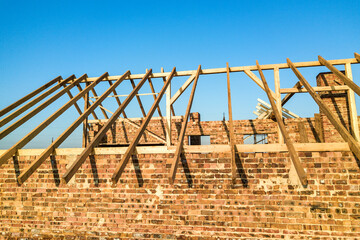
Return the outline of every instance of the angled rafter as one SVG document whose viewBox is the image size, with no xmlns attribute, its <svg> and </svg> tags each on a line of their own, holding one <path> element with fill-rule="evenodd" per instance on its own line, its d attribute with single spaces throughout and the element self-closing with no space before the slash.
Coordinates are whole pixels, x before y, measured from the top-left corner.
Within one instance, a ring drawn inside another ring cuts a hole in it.
<svg viewBox="0 0 360 240">
<path fill-rule="evenodd" d="M 319 106 L 322 111 L 327 117 L 332 124 L 342 137 L 349 145 L 350 150 L 354 153 L 357 158 L 360 159 L 360 145 L 348 131 L 341 123 L 331 111 L 324 103 L 320 97 L 312 88 L 305 78 L 302 75 L 299 71 L 290 60 L 291 59 L 287 59 L 287 61 L 289 65 L 295 74 L 312 97 Z"/>
<path fill-rule="evenodd" d="M 116 95 L 118 95 L 116 90 L 114 89 L 113 93 L 118 104 L 118 106 L 121 106 L 121 102 L 118 96 Z M 122 114 L 124 117 L 125 118 L 127 118 L 127 116 L 124 110 Z M 109 85 L 112 86 L 112 82 L 110 81 L 108 81 Z"/>
<path fill-rule="evenodd" d="M 117 119 L 136 94 L 143 85 L 145 82 L 149 77 L 152 72 L 151 68 L 140 82 L 135 87 L 130 94 L 125 100 L 122 104 L 114 113 L 106 123 L 100 130 L 96 135 L 94 138 L 88 145 L 81 154 L 73 163 L 62 177 L 63 178 L 65 182 L 69 182 L 72 177 L 76 172 L 89 155 L 98 144 L 109 129 L 112 125 Z"/>
<path fill-rule="evenodd" d="M 108 116 L 106 112 L 104 107 L 103 106 L 101 102 L 99 105 L 100 106 L 100 110 L 101 110 L 106 120 L 107 118 L 108 120 Z M 93 87 L 91 90 L 92 94 L 93 92 L 94 97 L 98 97 L 98 96 L 95 89 Z"/>
<path fill-rule="evenodd" d="M 173 105 L 173 104 L 187 88 L 193 81 L 195 79 L 196 75 L 197 74 L 192 74 L 194 75 L 191 75 L 179 89 L 173 96 L 171 99 L 171 105 Z"/>
<path fill-rule="evenodd" d="M 143 116 L 145 117 L 146 115 L 145 111 L 143 107 L 143 105 L 141 101 L 140 96 L 136 95 L 136 98 L 138 102 L 140 108 Z M 133 89 L 135 89 L 135 87 L 136 87 L 133 79 L 130 79 L 131 84 Z"/>
<path fill-rule="evenodd" d="M 256 61 L 256 65 L 258 66 L 258 70 L 264 86 L 267 95 L 271 104 L 271 106 L 277 122 L 280 128 L 282 134 L 284 138 L 285 143 L 287 146 L 290 156 L 302 185 L 307 185 L 307 179 L 306 174 L 302 166 L 296 150 L 295 149 L 293 144 L 287 132 L 284 124 L 282 120 L 271 93 L 258 61 Z"/>
<path fill-rule="evenodd" d="M 6 124 L 18 116 L 25 111 L 33 106 L 37 103 L 51 94 L 57 90 L 71 80 L 72 80 L 76 77 L 75 76 L 74 74 L 63 81 L 59 84 L 56 85 L 50 89 L 31 101 L 6 117 L 0 120 L 0 127 L 4 126 Z M 65 91 L 61 91 L 64 93 L 65 93 Z"/>
<path fill-rule="evenodd" d="M 3 154 L 0 158 L 0 165 L 6 162 L 10 157 L 16 153 L 16 151 L 24 146 L 36 136 L 44 129 L 56 119 L 69 108 L 86 93 L 90 90 L 90 87 L 78 94 L 64 105 L 55 112 L 29 133 Z M 95 81 L 92 86 L 94 86 L 99 82 L 100 82 L 103 77 L 105 77 L 107 73 L 103 74 L 105 75 L 102 75 L 97 82 Z M 82 78 L 79 78 L 73 83 L 76 84 L 76 81 L 81 81 Z M 86 73 L 83 77 L 83 78 L 86 77 Z"/>
<path fill-rule="evenodd" d="M 249 76 L 257 85 L 265 91 L 264 85 L 263 84 L 259 78 L 252 72 L 251 71 L 246 69 L 245 71 L 244 69 L 245 74 Z M 276 94 L 270 89 L 271 96 L 276 99 Z"/>
<path fill-rule="evenodd" d="M 79 82 L 84 78 L 87 76 L 83 74 L 83 76 L 73 82 L 65 88 L 60 91 L 50 98 L 28 113 L 9 126 L 7 128 L 0 132 L 0 139 L 2 139 L 31 118 L 38 113 L 44 109 L 59 98 L 68 91 L 72 88 L 73 88 L 75 84 Z M 69 79 L 72 79 L 76 76 L 72 75 Z"/>
<path fill-rule="evenodd" d="M 360 62 L 360 55 L 358 53 L 354 53 L 354 55 L 357 61 Z"/>
<path fill-rule="evenodd" d="M 173 116 L 175 116 L 175 112 L 174 109 L 172 105 L 170 105 L 171 111 Z M 167 95 L 169 90 L 171 95 L 171 83 L 170 83 L 168 91 L 166 93 Z M 166 79 L 165 77 L 164 77 L 162 78 L 165 85 Z M 162 66 L 161 70 L 162 74 L 164 72 L 164 68 Z M 169 96 L 170 98 L 171 100 L 171 96 Z"/>
<path fill-rule="evenodd" d="M 358 95 L 360 96 L 360 87 L 356 84 L 350 79 L 336 68 L 328 61 L 323 58 L 320 56 L 318 56 L 319 62 L 323 65 L 324 65 L 330 70 L 338 77 Z"/>
<path fill-rule="evenodd" d="M 190 113 L 192 104 L 194 97 L 197 84 L 200 72 L 201 72 L 201 65 L 199 65 L 199 66 L 196 73 L 194 77 L 195 78 L 187 107 L 184 119 L 182 125 L 179 138 L 178 140 L 178 144 L 176 148 L 175 154 L 172 162 L 170 171 L 169 176 L 169 180 L 171 184 L 174 182 L 176 174 L 177 167 L 179 162 L 181 153 L 183 150 L 183 143 L 188 120 Z"/>
<path fill-rule="evenodd" d="M 171 81 L 175 73 L 176 69 L 175 67 L 174 67 L 171 73 L 168 77 L 162 89 L 159 94 L 156 98 L 144 121 L 141 126 L 136 133 L 136 136 L 127 149 L 115 171 L 112 177 L 112 182 L 115 183 L 118 181 L 129 159 L 133 153 L 138 143 L 152 116 L 160 101 Z"/>
<path fill-rule="evenodd" d="M 1 110 L 0 111 L 0 117 L 4 115 L 20 105 L 38 94 L 60 80 L 62 80 L 62 78 L 60 75 L 52 80 L 27 95 L 13 103 Z"/>
<path fill-rule="evenodd" d="M 118 79 L 115 84 L 105 91 L 97 101 L 86 109 L 81 116 L 80 116 L 51 144 L 48 148 L 19 175 L 18 180 L 20 184 L 26 181 L 37 168 L 42 164 L 67 137 L 79 126 L 90 113 L 90 112 L 95 110 L 95 109 L 111 92 L 114 89 L 124 80 L 124 78 L 130 74 L 130 71 L 128 71 Z M 94 87 L 104 78 L 108 77 L 108 73 L 104 73 L 99 79 L 88 86 L 74 98 L 80 99 L 84 94 L 88 93 L 93 87 Z"/>
<path fill-rule="evenodd" d="M 227 87 L 228 103 L 229 123 L 230 140 L 231 154 L 231 168 L 232 178 L 232 182 L 235 183 L 236 177 L 236 149 L 235 143 L 234 130 L 232 114 L 231 96 L 230 81 L 230 70 L 228 62 L 226 63 L 227 73 Z"/>
</svg>

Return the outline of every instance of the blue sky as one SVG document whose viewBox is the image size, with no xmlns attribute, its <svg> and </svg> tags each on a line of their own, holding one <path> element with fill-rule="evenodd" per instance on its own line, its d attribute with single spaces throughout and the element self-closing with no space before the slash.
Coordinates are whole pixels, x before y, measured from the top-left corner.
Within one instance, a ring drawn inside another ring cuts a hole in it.
<svg viewBox="0 0 360 240">
<path fill-rule="evenodd" d="M 0 109 L 5 107 L 58 75 L 65 78 L 72 74 L 79 76 L 86 73 L 91 77 L 98 76 L 107 71 L 111 75 L 119 75 L 130 69 L 132 73 L 143 73 L 146 68 L 152 68 L 154 72 L 159 72 L 162 66 L 169 72 L 174 65 L 179 70 L 195 70 L 200 63 L 203 68 L 225 67 L 227 61 L 231 66 L 254 65 L 256 59 L 262 64 L 285 62 L 288 56 L 292 61 L 312 61 L 317 59 L 317 55 L 321 55 L 327 59 L 352 58 L 354 52 L 359 52 L 360 29 L 358 25 L 360 21 L 360 1 L 149 1 L 0 1 Z M 224 113 L 227 117 L 226 86 L 226 75 L 214 75 L 199 78 L 199 84 L 192 111 L 200 111 L 203 120 L 221 120 Z M 267 100 L 265 94 L 243 74 L 231 74 L 234 119 L 256 118 L 253 114 L 257 97 Z M 50 136 L 56 138 L 77 116 L 75 111 L 72 109 L 57 121 L 33 143 L 26 147 L 44 147 L 51 141 Z M 0 141 L 0 148 L 8 148 L 68 99 L 64 98 L 61 102 L 56 103 L 22 128 Z M 300 94 L 285 106 L 304 117 L 312 116 L 317 107 L 308 96 Z M 282 87 L 290 87 L 296 83 L 295 76 L 285 71 L 280 75 Z M 175 110 L 178 115 L 184 114 L 190 90 L 188 90 L 175 106 Z M 315 74 L 326 69 L 317 68 L 304 71 L 310 82 L 315 83 Z M 78 130 L 64 146 L 73 146 L 79 142 L 82 133 Z M 134 103 L 128 107 L 129 116 L 140 117 L 140 111 Z M 144 97 L 143 100 L 146 110 L 150 109 L 152 98 Z M 186 78 L 173 81 L 173 91 L 184 82 Z M 355 82 L 359 83 L 359 67 L 353 69 Z M 154 80 L 155 88 L 160 92 L 161 82 Z M 269 85 L 273 88 L 272 75 L 268 73 Z M 117 107 L 109 101 L 108 107 L 114 111 Z M 125 94 L 129 88 L 125 87 L 117 92 Z M 145 87 L 142 92 L 150 92 Z"/>
</svg>

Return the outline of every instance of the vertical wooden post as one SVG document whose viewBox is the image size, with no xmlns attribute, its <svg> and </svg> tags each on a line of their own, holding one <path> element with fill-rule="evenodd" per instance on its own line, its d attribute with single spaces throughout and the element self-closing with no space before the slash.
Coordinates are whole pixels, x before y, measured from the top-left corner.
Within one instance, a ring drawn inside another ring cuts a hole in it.
<svg viewBox="0 0 360 240">
<path fill-rule="evenodd" d="M 319 138 L 319 142 L 321 142 L 321 143 L 325 142 L 324 137 L 324 132 L 323 125 L 322 121 L 321 114 L 314 114 L 315 122 L 315 129 L 317 133 Z"/>
<path fill-rule="evenodd" d="M 82 147 L 85 148 L 86 148 L 87 144 L 87 138 L 88 132 L 86 127 L 88 124 L 88 118 L 87 116 L 83 122 L 83 136 Z M 82 112 L 85 112 L 89 106 L 89 95 L 88 91 L 85 95 L 84 100 L 84 111 Z M 86 88 L 88 85 L 87 79 L 86 78 L 85 82 Z"/>
<path fill-rule="evenodd" d="M 282 116 L 282 105 L 280 89 L 280 82 L 279 69 L 280 68 L 276 67 L 274 69 L 274 80 L 275 86 L 276 106 L 278 109 L 280 116 L 282 122 L 283 117 Z M 278 127 L 278 134 L 279 142 L 280 144 L 284 143 L 284 139 L 280 129 L 280 127 Z"/>
<path fill-rule="evenodd" d="M 166 90 L 166 143 L 167 147 L 170 147 L 171 145 L 171 82 L 170 82 Z M 161 72 L 164 72 L 163 66 L 161 69 Z"/>
<path fill-rule="evenodd" d="M 234 131 L 232 115 L 231 95 L 230 84 L 230 70 L 228 62 L 226 63 L 227 73 L 227 86 L 228 102 L 229 122 L 230 137 L 231 157 L 231 162 L 232 182 L 235 183 L 236 177 L 236 151 L 235 146 Z"/>
<path fill-rule="evenodd" d="M 359 131 L 357 114 L 355 98 L 355 94 L 353 90 L 349 88 L 348 93 L 349 111 L 350 117 L 351 129 L 353 137 L 357 140 L 355 141 L 359 141 L 360 137 L 359 136 Z M 345 73 L 348 78 L 352 81 L 353 81 L 351 66 L 351 64 L 350 63 L 346 63 L 345 66 Z"/>
</svg>

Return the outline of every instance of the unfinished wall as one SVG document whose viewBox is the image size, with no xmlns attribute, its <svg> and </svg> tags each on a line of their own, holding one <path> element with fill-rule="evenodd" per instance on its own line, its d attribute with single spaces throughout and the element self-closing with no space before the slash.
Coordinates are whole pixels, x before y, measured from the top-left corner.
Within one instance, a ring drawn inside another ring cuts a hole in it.
<svg viewBox="0 0 360 240">
<path fill-rule="evenodd" d="M 309 184 L 307 188 L 291 185 L 289 178 L 290 159 L 287 153 L 262 153 L 240 154 L 239 175 L 235 185 L 231 184 L 230 153 L 206 153 L 186 154 L 179 167 L 174 186 L 170 185 L 167 178 L 173 154 L 141 154 L 128 164 L 118 184 L 112 185 L 110 179 L 122 155 L 98 155 L 86 161 L 68 184 L 61 184 L 58 177 L 64 174 L 67 166 L 75 159 L 77 155 L 57 156 L 53 161 L 47 160 L 21 187 L 16 184 L 16 174 L 30 164 L 36 156 L 23 156 L 15 164 L 11 161 L 0 168 L 0 189 L 1 197 L 0 238 L 61 238 L 74 239 L 78 236 L 82 239 L 126 238 L 143 239 L 148 238 L 171 239 L 197 238 L 214 239 L 228 239 L 243 238 L 305 239 L 354 238 L 360 235 L 360 175 L 359 167 L 351 153 L 347 152 L 300 153 L 301 161 L 308 174 Z"/>
</svg>

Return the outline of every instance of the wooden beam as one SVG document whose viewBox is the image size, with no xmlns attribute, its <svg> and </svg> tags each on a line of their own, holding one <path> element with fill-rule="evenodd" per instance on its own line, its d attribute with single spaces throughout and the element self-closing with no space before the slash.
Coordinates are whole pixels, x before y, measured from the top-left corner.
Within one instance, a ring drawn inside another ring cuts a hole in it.
<svg viewBox="0 0 360 240">
<path fill-rule="evenodd" d="M 232 114 L 231 94 L 230 81 L 230 70 L 228 62 L 226 63 L 227 73 L 227 86 L 228 104 L 229 124 L 230 139 L 231 157 L 231 168 L 232 178 L 232 182 L 235 183 L 236 179 L 236 168 L 237 170 L 236 161 L 236 151 L 234 131 L 233 121 Z"/>
<path fill-rule="evenodd" d="M 18 116 L 48 96 L 57 90 L 68 82 L 74 79 L 76 75 L 72 75 L 66 79 L 59 84 L 56 85 L 50 89 L 20 108 L 6 117 L 0 120 L 0 127 L 4 126 L 6 124 L 11 121 Z M 65 91 L 62 91 L 62 93 L 65 93 Z"/>
<path fill-rule="evenodd" d="M 116 90 L 114 89 L 113 93 L 118 104 L 118 106 L 121 106 L 121 102 L 118 96 L 116 95 L 118 95 Z M 127 116 L 124 110 L 122 114 L 124 118 L 127 118 Z M 108 81 L 109 85 L 112 86 L 112 81 Z"/>
<path fill-rule="evenodd" d="M 12 156 L 16 153 L 17 150 L 23 147 L 42 131 L 44 129 L 55 120 L 78 100 L 87 92 L 83 91 L 77 95 L 60 108 L 29 133 L 9 149 L 2 155 L 0 157 L 0 166 L 4 163 Z M 82 78 L 78 78 L 77 80 L 66 88 L 70 88 L 82 80 Z M 101 79 L 97 82 L 93 82 L 94 85 L 98 83 Z M 81 77 L 85 78 L 86 74 Z"/>
<path fill-rule="evenodd" d="M 319 55 L 318 57 L 319 61 L 322 65 L 324 65 L 330 70 L 338 77 L 358 95 L 360 96 L 360 87 L 356 84 L 350 79 L 336 68 L 328 61 L 323 58 Z"/>
<path fill-rule="evenodd" d="M 166 92 L 167 96 L 169 94 L 171 94 L 171 82 L 168 88 L 168 91 Z M 170 105 L 171 111 L 173 116 L 175 116 L 175 112 L 173 107 L 174 106 Z M 166 79 L 165 77 L 164 77 L 162 78 L 165 85 Z M 164 73 L 164 69 L 162 66 L 161 71 L 163 73 Z M 170 98 L 171 100 L 171 95 L 169 95 L 169 100 Z M 168 96 L 166 97 L 167 99 L 168 97 Z"/>
<path fill-rule="evenodd" d="M 341 124 L 340 120 L 336 118 L 335 114 L 330 110 L 328 106 L 325 105 L 319 95 L 315 93 L 315 92 L 310 85 L 290 60 L 291 59 L 287 59 L 289 65 L 295 74 L 299 79 L 303 85 L 308 91 L 315 101 L 319 106 L 322 111 L 327 117 L 332 124 L 342 137 L 349 145 L 349 147 L 354 154 L 359 160 L 360 158 L 360 147 L 359 143 L 355 140 L 345 127 Z"/>
<path fill-rule="evenodd" d="M 201 65 L 199 65 L 196 74 L 194 78 L 195 79 L 193 85 L 189 100 L 186 111 L 183 121 L 178 141 L 179 141 L 177 146 L 176 148 L 175 155 L 172 162 L 170 171 L 169 176 L 169 180 L 172 185 L 175 179 L 177 167 L 179 162 L 181 153 L 183 149 L 183 143 L 188 120 L 190 114 L 191 108 L 193 101 L 197 84 L 200 72 L 201 72 Z"/>
<path fill-rule="evenodd" d="M 95 120 L 99 120 L 99 119 L 96 114 L 94 110 L 92 113 L 91 113 Z M 84 101 L 88 101 L 88 104 L 90 104 L 89 101 L 89 93 L 87 93 L 88 97 L 85 96 L 83 97 Z M 83 90 L 81 86 L 79 85 L 81 84 L 77 84 L 77 87 L 79 91 L 80 92 L 84 91 Z M 85 81 L 85 86 L 87 86 L 91 83 L 86 82 Z"/>
<path fill-rule="evenodd" d="M 359 54 L 355 52 L 354 55 L 357 61 L 360 62 L 360 55 Z M 345 64 L 346 64 L 346 63 L 345 62 Z M 350 62 L 350 64 L 351 64 L 351 63 Z"/>
<path fill-rule="evenodd" d="M 81 116 L 78 117 L 73 124 L 68 127 L 46 150 L 42 152 L 40 156 L 35 160 L 19 175 L 17 179 L 20 184 L 24 183 L 32 174 L 54 151 L 58 147 L 84 120 L 90 113 L 90 112 L 95 110 L 95 109 L 112 91 L 114 89 L 125 79 L 123 78 L 131 73 L 128 71 L 118 79 L 115 84 L 105 91 L 97 101 L 86 109 Z M 78 100 L 91 90 L 93 88 L 103 79 L 109 74 L 107 72 L 102 75 L 99 79 L 88 86 L 74 98 Z"/>
<path fill-rule="evenodd" d="M 154 101 L 155 101 L 157 97 L 156 96 L 155 90 L 153 84 L 151 80 L 151 78 L 149 78 L 148 81 L 149 85 L 151 90 L 154 95 L 153 94 Z M 163 117 L 159 106 L 157 106 L 157 110 L 160 117 Z"/>
<path fill-rule="evenodd" d="M 323 125 L 321 117 L 321 114 L 314 114 L 315 124 L 315 128 L 316 132 L 318 135 L 319 140 L 321 143 L 325 142 L 324 139 L 324 132 Z"/>
<path fill-rule="evenodd" d="M 276 106 L 278 110 L 280 116 L 281 122 L 283 118 L 282 113 L 282 105 L 280 89 L 280 77 L 279 68 L 274 68 L 274 79 L 275 93 L 276 99 L 275 97 L 276 102 Z M 284 143 L 284 139 L 279 126 L 278 127 L 278 142 L 280 143 Z"/>
<path fill-rule="evenodd" d="M 264 85 L 263 84 L 259 78 L 252 72 L 249 70 L 244 70 L 245 74 L 249 76 L 257 85 L 265 91 Z M 276 99 L 276 94 L 271 90 L 270 89 L 271 96 L 275 99 Z"/>
<path fill-rule="evenodd" d="M 314 91 L 316 92 L 333 91 L 342 91 L 351 89 L 348 86 L 344 85 L 340 86 L 331 86 L 317 87 L 313 87 Z M 279 91 L 283 94 L 288 93 L 286 94 L 293 93 L 305 93 L 309 92 L 305 89 L 303 88 L 300 89 L 298 88 L 284 88 Z"/>
<path fill-rule="evenodd" d="M 350 64 L 359 63 L 356 58 L 349 58 L 348 59 L 344 59 L 328 60 L 333 65 L 343 65 L 346 63 L 352 63 Z M 200 75 L 215 74 L 221 74 L 226 73 L 226 67 L 222 68 L 203 69 Z M 272 70 L 276 67 L 280 69 L 287 69 L 289 68 L 287 63 L 281 63 L 277 64 L 273 64 L 261 65 L 262 70 Z M 301 62 L 293 63 L 297 67 L 311 67 L 322 66 L 318 61 L 309 61 L 307 62 Z M 232 72 L 242 72 L 245 70 L 251 70 L 249 71 L 257 70 L 256 64 L 251 66 L 245 66 L 231 67 L 230 70 Z M 177 71 L 175 77 L 186 76 L 190 76 L 196 73 L 196 70 L 190 70 L 188 71 Z M 171 72 L 165 72 L 163 73 L 155 73 L 151 74 L 150 78 L 162 78 L 168 76 Z M 142 79 L 145 74 L 133 74 L 126 78 L 129 79 Z M 109 76 L 109 80 L 115 80 L 120 76 Z M 92 81 L 97 78 L 89 78 L 88 81 Z"/>
<path fill-rule="evenodd" d="M 87 144 L 88 132 L 86 127 L 88 124 L 88 117 L 86 117 L 83 121 L 83 136 L 82 147 L 84 147 L 85 148 Z M 89 101 L 89 92 L 87 92 L 84 96 L 84 113 L 87 110 L 90 104 Z M 78 86 L 80 92 L 82 91 L 80 84 L 76 85 Z M 86 87 L 87 86 L 87 82 L 86 81 L 85 85 L 86 83 Z M 81 88 L 81 91 L 80 90 Z"/>
<path fill-rule="evenodd" d="M 112 177 L 112 181 L 115 185 L 121 176 L 122 172 L 124 171 L 125 167 L 131 156 L 134 153 L 136 146 L 141 138 L 146 128 L 152 117 L 154 112 L 158 106 L 160 102 L 162 97 L 167 89 L 176 71 L 176 68 L 174 67 L 171 73 L 168 77 L 165 84 L 164 85 L 159 94 L 156 98 L 145 119 L 141 126 L 138 130 L 135 135 L 135 137 L 127 149 L 115 171 Z"/>
<path fill-rule="evenodd" d="M 351 90 L 349 90 L 347 95 L 348 95 L 349 108 L 350 118 L 351 128 L 353 137 L 358 141 L 360 140 L 359 132 L 358 119 L 356 105 L 355 96 L 353 91 Z M 347 63 L 346 65 L 345 63 L 345 73 L 348 78 L 352 81 L 353 80 L 352 73 L 351 64 Z"/>
<path fill-rule="evenodd" d="M 4 115 L 20 105 L 38 94 L 60 80 L 62 80 L 62 78 L 60 75 L 52 80 L 27 95 L 13 103 L 1 110 L 0 111 L 0 117 Z"/>
<path fill-rule="evenodd" d="M 303 143 L 307 143 L 309 142 L 307 134 L 305 127 L 304 122 L 298 122 L 298 127 L 300 138 L 300 142 Z"/>
<path fill-rule="evenodd" d="M 82 164 L 93 150 L 95 146 L 96 147 L 108 130 L 117 119 L 119 116 L 130 102 L 149 77 L 152 71 L 151 68 L 144 77 L 132 91 L 122 104 L 114 113 L 106 123 L 100 130 L 93 139 L 84 150 L 81 154 L 73 163 L 65 173 L 62 177 L 63 178 L 65 182 L 69 182 L 72 177 L 80 167 Z M 99 98 L 96 102 L 98 102 Z M 94 102 L 94 104 L 92 106 L 96 104 Z"/>
<path fill-rule="evenodd" d="M 136 95 L 136 98 L 138 102 L 139 106 L 144 117 L 146 116 L 146 114 L 141 101 L 140 96 Z M 131 84 L 133 89 L 135 89 L 135 87 L 136 87 L 133 79 L 130 79 Z"/>
<path fill-rule="evenodd" d="M 284 97 L 281 101 L 281 106 L 284 106 L 290 99 L 295 93 L 288 93 L 288 94 L 284 96 Z M 302 86 L 300 82 L 298 81 L 294 86 L 293 88 L 300 89 L 302 88 Z M 279 93 L 281 94 L 281 89 L 279 89 L 280 92 Z"/>
<path fill-rule="evenodd" d="M 106 112 L 104 107 L 103 107 L 102 103 L 99 104 L 100 108 L 100 109 L 103 114 L 105 118 L 105 119 L 109 119 L 109 118 Z M 98 96 L 95 89 L 93 88 L 92 87 L 91 91 L 95 97 L 99 97 Z"/>
<path fill-rule="evenodd" d="M 193 81 L 195 79 L 196 75 L 197 74 L 192 74 L 194 75 L 191 75 L 179 89 L 173 96 L 171 99 L 171 105 L 175 104 L 174 103 L 181 95 Z"/>
<path fill-rule="evenodd" d="M 78 79 L 69 85 L 64 89 L 63 89 L 47 100 L 22 117 L 12 124 L 2 131 L 0 133 L 0 139 L 2 139 L 20 126 L 44 109 L 63 95 L 73 87 L 77 83 L 81 81 L 86 75 L 84 75 L 79 79 L 81 80 Z M 74 79 L 75 77 L 73 74 L 72 76 L 67 79 Z"/>
<path fill-rule="evenodd" d="M 307 185 L 307 177 L 305 172 L 302 166 L 296 150 L 295 149 L 291 139 L 290 138 L 285 127 L 284 123 L 283 123 L 280 115 L 273 98 L 271 95 L 271 93 L 258 61 L 256 61 L 256 63 L 258 67 L 258 71 L 260 75 L 262 81 L 267 95 L 271 104 L 271 106 L 277 122 L 281 130 L 281 132 L 284 138 L 285 143 L 288 149 L 290 157 L 293 163 L 299 178 L 302 185 Z"/>
</svg>

